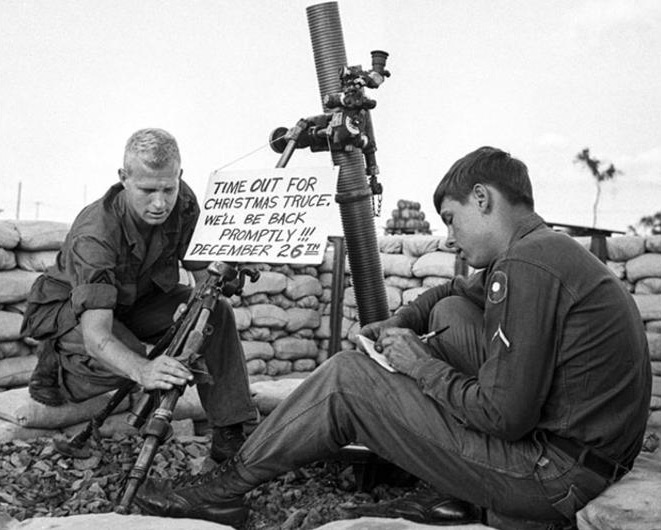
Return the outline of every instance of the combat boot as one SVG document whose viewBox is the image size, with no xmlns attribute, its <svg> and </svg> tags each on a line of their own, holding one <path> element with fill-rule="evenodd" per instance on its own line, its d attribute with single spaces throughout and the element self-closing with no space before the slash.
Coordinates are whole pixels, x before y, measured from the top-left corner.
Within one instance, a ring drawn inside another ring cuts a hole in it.
<svg viewBox="0 0 661 530">
<path fill-rule="evenodd" d="M 36 354 L 38 358 L 37 364 L 31 376 L 28 387 L 29 393 L 34 400 L 48 406 L 55 407 L 63 405 L 66 401 L 65 397 L 59 387 L 59 363 L 52 339 L 40 342 L 36 350 Z"/>
<path fill-rule="evenodd" d="M 172 487 L 166 484 L 149 479 L 143 484 L 135 499 L 136 504 L 146 513 L 163 517 L 200 519 L 239 528 L 245 524 L 249 514 L 249 510 L 243 499 L 243 494 L 254 487 L 244 480 L 237 472 L 238 456 L 227 460 L 210 472 L 194 477 L 182 483 L 176 484 Z"/>
<path fill-rule="evenodd" d="M 235 424 L 230 426 L 220 427 L 213 427 L 212 438 L 210 453 L 210 457 L 217 463 L 221 463 L 228 459 L 233 457 L 239 450 L 245 441 L 246 438 L 243 429 L 243 424 Z"/>
</svg>

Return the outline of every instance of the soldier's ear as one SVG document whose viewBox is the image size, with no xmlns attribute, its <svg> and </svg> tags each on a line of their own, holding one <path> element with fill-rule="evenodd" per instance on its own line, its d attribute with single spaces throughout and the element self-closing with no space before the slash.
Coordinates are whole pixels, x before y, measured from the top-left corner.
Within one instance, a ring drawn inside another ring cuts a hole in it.
<svg viewBox="0 0 661 530">
<path fill-rule="evenodd" d="M 118 168 L 118 173 L 119 179 L 121 183 L 125 188 L 126 186 L 126 181 L 128 177 L 128 175 L 125 169 L 124 168 L 120 168 L 119 170 Z"/>
<path fill-rule="evenodd" d="M 492 196 L 491 191 L 488 187 L 479 183 L 474 185 L 472 192 L 474 198 L 478 207 L 478 209 L 484 213 L 488 212 L 491 207 Z"/>
</svg>

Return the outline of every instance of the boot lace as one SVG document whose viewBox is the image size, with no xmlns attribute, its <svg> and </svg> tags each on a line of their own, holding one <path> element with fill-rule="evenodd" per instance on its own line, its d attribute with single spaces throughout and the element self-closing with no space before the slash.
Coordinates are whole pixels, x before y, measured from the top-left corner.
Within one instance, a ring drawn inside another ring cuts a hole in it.
<svg viewBox="0 0 661 530">
<path fill-rule="evenodd" d="M 174 485 L 176 489 L 181 489 L 201 486 L 214 481 L 222 475 L 230 471 L 238 460 L 237 455 L 224 461 L 211 470 L 201 474 L 186 476 L 176 481 Z"/>
</svg>

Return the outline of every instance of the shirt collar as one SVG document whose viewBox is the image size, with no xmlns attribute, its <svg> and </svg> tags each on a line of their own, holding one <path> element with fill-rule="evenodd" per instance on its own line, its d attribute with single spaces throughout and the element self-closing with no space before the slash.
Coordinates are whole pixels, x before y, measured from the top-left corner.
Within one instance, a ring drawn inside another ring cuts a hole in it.
<svg viewBox="0 0 661 530">
<path fill-rule="evenodd" d="M 533 211 L 530 214 L 522 218 L 512 237 L 509 245 L 510 247 L 516 242 L 535 230 L 546 226 L 543 218 Z"/>
</svg>

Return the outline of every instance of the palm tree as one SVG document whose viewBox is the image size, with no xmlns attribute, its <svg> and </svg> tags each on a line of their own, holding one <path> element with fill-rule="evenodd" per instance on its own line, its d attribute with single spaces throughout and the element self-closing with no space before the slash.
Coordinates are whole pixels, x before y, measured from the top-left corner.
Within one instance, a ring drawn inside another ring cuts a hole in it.
<svg viewBox="0 0 661 530">
<path fill-rule="evenodd" d="M 602 163 L 599 159 L 591 157 L 589 148 L 585 148 L 577 154 L 574 161 L 584 163 L 588 168 L 590 170 L 596 181 L 597 188 L 595 200 L 593 207 L 593 228 L 596 227 L 597 219 L 597 213 L 601 192 L 601 183 L 612 179 L 617 175 L 622 173 L 621 171 L 615 168 L 613 164 L 601 172 L 600 167 Z"/>
</svg>

